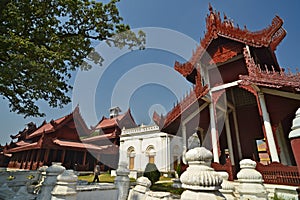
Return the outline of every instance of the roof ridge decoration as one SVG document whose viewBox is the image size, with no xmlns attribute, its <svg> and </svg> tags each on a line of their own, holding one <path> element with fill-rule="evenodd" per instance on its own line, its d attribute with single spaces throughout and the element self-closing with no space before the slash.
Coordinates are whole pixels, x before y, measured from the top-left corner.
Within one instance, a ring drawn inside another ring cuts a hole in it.
<svg viewBox="0 0 300 200">
<path fill-rule="evenodd" d="M 290 87 L 294 89 L 299 92 L 300 90 L 300 74 L 298 71 L 294 74 L 289 70 L 288 69 L 288 73 L 285 73 L 283 68 L 280 68 L 280 71 L 276 71 L 273 66 L 266 66 L 266 65 L 263 67 L 258 64 L 255 64 L 254 60 L 250 55 L 246 47 L 243 52 L 248 72 L 248 75 L 240 75 L 239 78 L 243 81 L 238 84 L 243 85 L 247 85 L 256 84 L 256 85 L 274 88 Z"/>
<path fill-rule="evenodd" d="M 285 36 L 286 32 L 282 26 L 284 21 L 277 15 L 273 18 L 271 25 L 259 31 L 252 32 L 247 30 L 246 26 L 241 30 L 238 25 L 235 27 L 232 21 L 224 14 L 224 20 L 222 21 L 220 16 L 220 12 L 214 11 L 210 3 L 209 6 L 209 13 L 206 18 L 206 31 L 203 39 L 200 40 L 200 44 L 197 48 L 188 62 L 181 64 L 179 62 L 175 62 L 174 68 L 185 77 L 189 75 L 194 69 L 195 65 L 202 56 L 212 41 L 220 36 L 226 38 L 239 42 L 243 43 L 250 46 L 257 47 L 269 47 L 275 52 L 276 48 Z"/>
<path fill-rule="evenodd" d="M 187 95 L 178 103 L 171 109 L 171 111 L 166 114 L 165 117 L 161 117 L 156 119 L 156 122 L 158 119 L 162 121 L 158 123 L 157 124 L 162 128 L 167 127 L 168 125 L 178 117 L 187 109 L 193 104 L 197 101 L 202 97 L 206 95 L 209 91 L 208 85 L 202 86 L 202 84 L 201 83 L 197 83 L 195 87 L 191 88 L 191 89 Z M 201 80 L 199 71 L 196 76 L 196 80 Z M 163 127 L 160 126 L 163 125 Z"/>
</svg>

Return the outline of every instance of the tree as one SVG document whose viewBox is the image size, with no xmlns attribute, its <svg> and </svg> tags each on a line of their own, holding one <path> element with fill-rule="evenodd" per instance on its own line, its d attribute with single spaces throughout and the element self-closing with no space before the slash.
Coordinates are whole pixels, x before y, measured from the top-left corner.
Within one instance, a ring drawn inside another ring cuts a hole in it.
<svg viewBox="0 0 300 200">
<path fill-rule="evenodd" d="M 145 36 L 143 32 L 136 34 L 131 31 L 129 26 L 122 23 L 122 19 L 119 14 L 116 4 L 119 0 L 111 0 L 108 4 L 87 0 L 1 0 L 0 6 L 0 95 L 4 98 L 8 99 L 10 110 L 25 116 L 44 116 L 35 103 L 39 100 L 44 100 L 52 107 L 61 107 L 71 101 L 70 97 L 65 94 L 73 87 L 67 83 L 71 76 L 71 72 L 79 68 L 83 70 L 87 70 L 91 68 L 86 59 L 91 60 L 96 64 L 101 65 L 103 58 L 97 52 L 93 51 L 91 44 L 93 40 L 106 41 L 111 45 L 121 48 L 126 47 L 131 49 L 135 47 L 143 48 L 145 41 Z"/>
<path fill-rule="evenodd" d="M 155 164 L 153 163 L 148 163 L 145 168 L 145 170 L 143 174 L 143 176 L 148 178 L 151 182 L 152 185 L 160 179 L 160 173 Z"/>
</svg>

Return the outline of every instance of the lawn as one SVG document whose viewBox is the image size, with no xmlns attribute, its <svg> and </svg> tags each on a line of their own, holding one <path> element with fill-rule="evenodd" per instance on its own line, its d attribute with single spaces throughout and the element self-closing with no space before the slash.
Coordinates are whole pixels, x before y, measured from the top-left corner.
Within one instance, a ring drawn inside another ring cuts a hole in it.
<svg viewBox="0 0 300 200">
<path fill-rule="evenodd" d="M 108 173 L 104 173 L 99 176 L 100 182 L 113 183 L 114 183 L 115 177 L 116 176 L 112 176 Z M 91 183 L 93 181 L 94 177 L 94 175 L 92 174 L 88 174 L 90 175 L 82 175 L 78 176 L 78 180 L 88 181 L 86 182 Z M 131 178 L 130 177 L 130 181 L 133 182 L 136 180 Z"/>
<path fill-rule="evenodd" d="M 158 191 L 169 192 L 173 194 L 179 195 L 184 191 L 183 189 L 173 188 L 172 185 L 173 183 L 170 178 L 162 176 L 161 175 L 159 182 L 158 182 L 151 186 L 151 190 L 154 191 Z M 114 183 L 115 176 L 112 176 L 108 173 L 104 173 L 99 176 L 100 182 L 113 183 Z M 87 181 L 88 183 L 92 183 L 94 176 L 93 174 L 88 174 L 90 175 L 82 175 L 78 176 L 79 181 L 80 180 Z M 131 183 L 132 182 L 135 182 L 136 180 L 132 178 L 130 178 Z"/>
</svg>

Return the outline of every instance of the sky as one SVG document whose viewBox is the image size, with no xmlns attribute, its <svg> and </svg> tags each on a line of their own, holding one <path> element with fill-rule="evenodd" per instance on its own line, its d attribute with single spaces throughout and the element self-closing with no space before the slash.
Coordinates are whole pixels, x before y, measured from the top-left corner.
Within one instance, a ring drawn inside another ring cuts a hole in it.
<svg viewBox="0 0 300 200">
<path fill-rule="evenodd" d="M 300 19 L 300 0 L 281 1 L 277 0 L 255 0 L 247 1 L 221 0 L 217 1 L 197 0 L 122 0 L 118 4 L 119 11 L 125 23 L 129 24 L 133 30 L 145 30 L 147 37 L 147 50 L 140 51 L 116 50 L 108 50 L 103 43 L 97 44 L 96 49 L 103 54 L 106 64 L 100 70 L 97 66 L 88 72 L 74 72 L 70 82 L 74 87 L 73 93 L 69 94 L 73 101 L 62 109 L 56 108 L 49 108 L 45 102 L 39 102 L 40 109 L 47 115 L 43 118 L 25 118 L 9 111 L 7 99 L 0 99 L 0 127 L 0 144 L 10 143 L 10 135 L 14 135 L 25 128 L 26 124 L 32 121 L 39 125 L 45 120 L 56 119 L 71 113 L 74 106 L 79 104 L 82 115 L 89 126 L 94 125 L 104 116 L 108 116 L 110 106 L 119 106 L 124 113 L 129 107 L 137 124 L 151 124 L 151 116 L 154 110 L 163 113 L 170 111 L 175 103 L 184 95 L 191 85 L 176 72 L 173 68 L 175 60 L 182 62 L 188 60 L 200 39 L 204 36 L 205 26 L 205 17 L 209 13 L 208 8 L 209 1 L 215 10 L 220 11 L 222 17 L 224 12 L 233 22 L 241 27 L 246 25 L 248 30 L 254 31 L 262 29 L 270 25 L 274 15 L 278 15 L 285 21 L 283 26 L 288 34 L 276 50 L 277 59 L 281 67 L 289 67 L 295 70 L 298 65 L 300 37 L 300 28 L 298 19 Z"/>
</svg>

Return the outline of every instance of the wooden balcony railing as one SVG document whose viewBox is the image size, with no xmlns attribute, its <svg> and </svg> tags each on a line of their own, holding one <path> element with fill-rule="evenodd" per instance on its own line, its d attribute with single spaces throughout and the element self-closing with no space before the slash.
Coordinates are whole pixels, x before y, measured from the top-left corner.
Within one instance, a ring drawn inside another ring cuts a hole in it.
<svg viewBox="0 0 300 200">
<path fill-rule="evenodd" d="M 300 184 L 300 175 L 296 166 L 286 166 L 280 163 L 276 163 L 274 162 L 268 165 L 264 165 L 260 163 L 257 163 L 256 170 L 258 171 L 262 174 L 264 181 L 264 183 L 275 184 L 281 184 L 286 185 L 299 186 Z"/>
<path fill-rule="evenodd" d="M 232 164 L 230 160 L 231 159 L 226 159 L 226 163 L 224 165 L 217 163 L 215 163 L 215 162 L 211 164 L 212 168 L 216 171 L 226 171 L 228 174 L 229 175 L 228 180 L 233 181 L 235 176 L 235 166 L 232 166 Z"/>
</svg>

